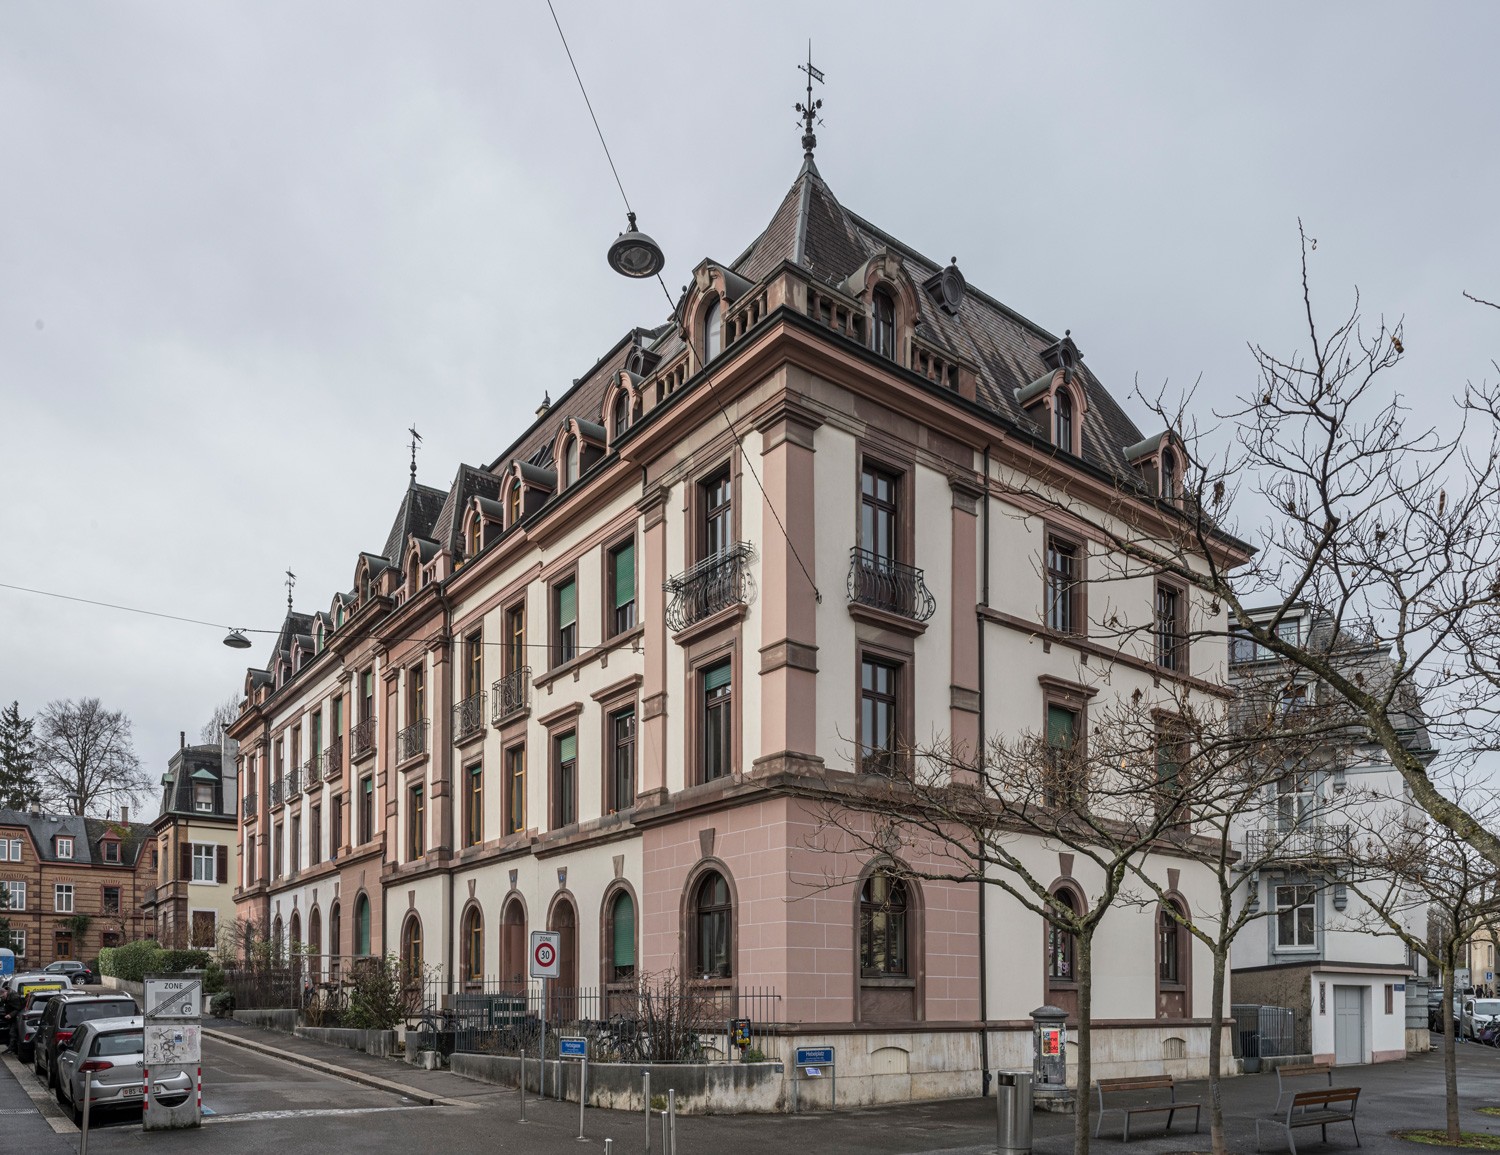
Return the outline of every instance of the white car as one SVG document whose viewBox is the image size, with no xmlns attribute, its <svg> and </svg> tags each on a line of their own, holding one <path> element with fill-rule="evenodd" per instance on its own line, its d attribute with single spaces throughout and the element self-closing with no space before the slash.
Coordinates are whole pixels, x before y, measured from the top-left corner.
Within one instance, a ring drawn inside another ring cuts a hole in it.
<svg viewBox="0 0 1500 1155">
<path fill-rule="evenodd" d="M 1500 998 L 1480 998 L 1468 997 L 1463 1000 L 1458 1033 L 1460 1038 L 1475 1039 L 1478 1033 L 1491 1019 L 1500 1018 Z"/>
<path fill-rule="evenodd" d="M 70 1110 L 75 1123 L 81 1123 L 86 1079 L 92 1119 L 99 1110 L 143 1107 L 145 1091 L 143 1079 L 143 1019 L 139 1016 L 89 1020 L 82 1024 L 64 1049 L 59 1051 L 57 1062 L 57 1095 L 59 1104 Z M 166 1106 L 181 1105 L 193 1091 L 193 1076 L 181 1070 L 152 1078 L 152 1094 Z"/>
</svg>

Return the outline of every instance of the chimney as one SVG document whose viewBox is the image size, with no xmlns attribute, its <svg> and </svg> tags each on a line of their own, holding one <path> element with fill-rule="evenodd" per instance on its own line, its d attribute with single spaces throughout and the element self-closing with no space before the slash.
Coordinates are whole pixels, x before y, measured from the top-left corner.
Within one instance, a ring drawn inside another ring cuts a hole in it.
<svg viewBox="0 0 1500 1155">
<path fill-rule="evenodd" d="M 180 743 L 180 748 L 185 749 L 186 744 L 185 731 L 179 731 Z"/>
<path fill-rule="evenodd" d="M 129 809 L 127 805 L 122 805 L 120 808 L 120 822 L 126 825 L 129 821 Z"/>
</svg>

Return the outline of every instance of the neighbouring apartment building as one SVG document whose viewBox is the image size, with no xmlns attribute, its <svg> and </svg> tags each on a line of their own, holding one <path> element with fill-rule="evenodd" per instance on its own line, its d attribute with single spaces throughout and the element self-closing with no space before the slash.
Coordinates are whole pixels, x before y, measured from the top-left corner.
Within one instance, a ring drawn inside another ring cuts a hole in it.
<svg viewBox="0 0 1500 1155">
<path fill-rule="evenodd" d="M 1239 831 L 1245 875 L 1237 901 L 1252 904 L 1264 914 L 1236 937 L 1230 957 L 1233 1002 L 1290 1008 L 1295 1012 L 1297 1052 L 1340 1065 L 1396 1060 L 1429 1047 L 1424 986 L 1408 1013 L 1408 984 L 1426 975 L 1426 962 L 1386 928 L 1342 877 L 1355 863 L 1361 842 L 1385 826 L 1395 829 L 1426 821 L 1398 771 L 1364 728 L 1340 725 L 1341 709 L 1328 690 L 1305 673 L 1289 673 L 1275 655 L 1246 636 L 1231 639 L 1231 676 L 1243 702 L 1264 699 L 1259 687 L 1273 686 L 1275 712 L 1292 728 L 1304 717 L 1314 719 L 1307 728 L 1320 734 L 1311 756 L 1267 786 L 1266 806 L 1247 815 Z M 1305 608 L 1284 615 L 1276 629 L 1290 641 L 1327 654 L 1362 685 L 1378 685 L 1390 661 L 1388 646 L 1346 630 L 1337 636 L 1329 621 Z M 1430 759 L 1435 753 L 1420 703 L 1408 693 L 1392 716 L 1407 746 Z M 1407 934 L 1426 935 L 1427 904 L 1410 901 L 1401 912 Z M 1366 878 L 1373 893 L 1384 889 Z"/>
<path fill-rule="evenodd" d="M 219 928 L 234 925 L 236 917 L 234 892 L 239 873 L 237 752 L 232 742 L 188 746 L 184 736 L 178 751 L 174 753 L 163 776 L 160 813 L 153 825 L 157 867 L 144 909 L 158 941 L 173 948 L 217 946 Z"/>
<path fill-rule="evenodd" d="M 149 825 L 129 821 L 124 807 L 119 821 L 0 808 L 0 883 L 8 898 L 0 916 L 6 918 L 18 965 L 40 967 L 58 959 L 94 960 L 101 948 L 148 936 L 151 928 L 142 908 L 153 866 L 154 848 Z"/>
<path fill-rule="evenodd" d="M 355 557 L 349 586 L 315 614 L 290 612 L 229 733 L 241 744 L 239 913 L 277 940 L 307 943 L 323 971 L 387 949 L 461 983 L 524 983 L 529 930 L 561 934 L 562 986 L 623 990 L 640 974 L 680 973 L 707 992 L 774 988 L 782 1047 L 837 1043 L 841 1103 L 976 1093 L 981 1071 L 1028 1065 L 1032 1008 L 1077 1005 L 1070 944 L 993 887 L 907 880 L 882 856 L 837 853 L 820 842 L 818 808 L 832 795 L 891 772 L 904 745 L 939 733 L 972 751 L 986 732 L 1045 731 L 1063 744 L 1086 741 L 1090 711 L 1111 695 L 1151 694 L 1166 681 L 1227 697 L 1225 645 L 1187 641 L 1186 621 L 1228 624 L 1198 595 L 1142 577 L 1110 586 L 1111 629 L 1096 628 L 1085 579 L 1110 548 L 1091 524 L 1106 513 L 1143 537 L 1179 535 L 1182 454 L 1169 431 L 1142 434 L 1089 369 L 1071 336 L 1056 337 L 839 204 L 809 156 L 765 230 L 733 259 L 700 261 L 669 325 L 628 331 L 488 464 L 460 466 L 447 490 L 409 483 L 383 546 Z M 1158 910 L 1121 906 L 1097 936 L 1096 1075 L 1206 1071 L 1211 966 L 1203 949 Z M 1188 845 L 1154 859 L 1183 907 L 1210 908 L 1217 890 Z M 1032 866 L 1077 904 L 1100 880 L 1033 838 Z M 1244 560 L 1245 546 L 1211 538 L 1221 567 Z M 1119 614 L 1145 628 L 1122 644 Z"/>
</svg>

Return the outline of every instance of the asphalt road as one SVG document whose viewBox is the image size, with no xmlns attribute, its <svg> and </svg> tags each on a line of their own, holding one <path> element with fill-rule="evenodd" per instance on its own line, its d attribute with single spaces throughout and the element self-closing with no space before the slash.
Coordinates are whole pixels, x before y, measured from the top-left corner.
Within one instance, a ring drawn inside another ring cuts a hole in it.
<svg viewBox="0 0 1500 1155">
<path fill-rule="evenodd" d="M 107 1119 L 88 1139 L 93 1155 L 141 1152 L 235 1155 L 343 1150 L 413 1155 L 459 1152 L 524 1152 L 549 1155 L 602 1149 L 605 1136 L 615 1139 L 612 1155 L 638 1155 L 645 1146 L 640 1116 L 592 1109 L 586 1115 L 587 1144 L 578 1142 L 578 1105 L 530 1099 L 523 1125 L 517 1093 L 445 1074 L 423 1076 L 420 1093 L 438 1091 L 443 1101 L 429 1107 L 402 1093 L 361 1084 L 312 1067 L 293 1054 L 284 1059 L 204 1037 L 204 1102 L 211 1112 L 200 1131 L 143 1133 L 136 1118 Z M 767 1116 L 682 1118 L 678 1123 L 678 1155 L 739 1155 L 752 1152 L 879 1155 L 983 1155 L 994 1150 L 994 1100 L 916 1104 L 797 1117 Z M 1419 1155 L 1421 1150 L 1391 1137 L 1394 1128 L 1441 1126 L 1441 1057 L 1435 1053 L 1399 1063 L 1341 1069 L 1338 1083 L 1363 1087 L 1359 1120 L 1364 1155 Z M 29 1071 L 8 1056 L 0 1075 L 0 1155 L 60 1155 L 77 1150 L 78 1132 L 45 1095 Z M 1500 1104 L 1500 1050 L 1469 1044 L 1459 1048 L 1464 1129 L 1500 1132 L 1500 1119 L 1479 1114 L 1475 1108 Z M 1232 1151 L 1254 1151 L 1254 1120 L 1275 1096 L 1274 1076 L 1249 1076 L 1225 1082 Z M 1207 1149 L 1207 1134 L 1195 1136 L 1180 1124 L 1170 1135 L 1147 1127 L 1128 1147 L 1108 1135 L 1094 1145 L 1100 1155 L 1166 1155 Z M 1036 1155 L 1069 1155 L 1071 1117 L 1036 1115 Z M 1311 1155 L 1339 1155 L 1356 1150 L 1346 1129 L 1336 1129 L 1327 1145 L 1299 1135 L 1299 1148 Z M 381 1064 L 382 1078 L 417 1080 L 414 1071 L 399 1062 Z M 316 1060 L 337 1065 L 347 1052 L 317 1047 Z M 253 1041 L 275 1047 L 286 1037 L 252 1031 Z M 1185 1085 L 1189 1097 L 1206 1095 L 1204 1083 Z M 662 1155 L 661 1136 L 652 1134 L 653 1152 Z"/>
</svg>

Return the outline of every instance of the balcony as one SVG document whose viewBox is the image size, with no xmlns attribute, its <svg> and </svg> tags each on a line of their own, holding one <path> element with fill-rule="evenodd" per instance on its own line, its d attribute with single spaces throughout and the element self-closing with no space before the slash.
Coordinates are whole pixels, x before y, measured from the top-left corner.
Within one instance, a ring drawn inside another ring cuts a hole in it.
<svg viewBox="0 0 1500 1155">
<path fill-rule="evenodd" d="M 376 735 L 376 719 L 372 716 L 354 725 L 351 730 L 351 752 L 353 761 L 358 761 L 375 753 Z"/>
<path fill-rule="evenodd" d="M 257 815 L 258 799 L 256 794 L 252 788 L 251 792 L 244 794 L 242 801 L 242 815 L 247 820 L 254 819 Z"/>
<path fill-rule="evenodd" d="M 398 764 L 427 753 L 427 740 L 428 722 L 419 721 L 399 731 L 397 735 L 397 758 Z"/>
<path fill-rule="evenodd" d="M 723 610 L 746 601 L 748 590 L 747 569 L 753 551 L 749 542 L 738 542 L 725 551 L 706 558 L 685 572 L 664 583 L 663 590 L 672 596 L 665 613 L 666 624 L 674 631 L 681 631 Z"/>
<path fill-rule="evenodd" d="M 274 807 L 282 804 L 285 800 L 285 789 L 283 780 L 280 778 L 273 778 L 269 785 L 270 805 Z"/>
<path fill-rule="evenodd" d="M 341 737 L 334 739 L 330 745 L 323 751 L 323 776 L 326 781 L 335 781 L 339 779 L 342 773 L 343 753 L 343 742 Z"/>
<path fill-rule="evenodd" d="M 464 743 L 482 732 L 485 724 L 484 713 L 486 694 L 482 690 L 462 700 L 453 707 L 453 740 L 456 745 Z"/>
<path fill-rule="evenodd" d="M 303 789 L 301 771 L 293 768 L 285 777 L 285 793 L 288 801 L 300 796 Z"/>
<path fill-rule="evenodd" d="M 864 606 L 919 622 L 926 622 L 934 614 L 936 605 L 934 596 L 926 586 L 923 569 L 901 563 L 855 546 L 850 553 L 851 560 L 847 583 L 848 597 L 851 604 Z"/>
<path fill-rule="evenodd" d="M 321 752 L 315 754 L 304 763 L 302 777 L 306 787 L 310 792 L 319 783 L 323 775 L 323 756 Z"/>
<path fill-rule="evenodd" d="M 1274 826 L 1248 831 L 1245 837 L 1245 867 L 1249 869 L 1271 862 L 1326 862 L 1347 860 L 1353 853 L 1353 831 L 1349 826 L 1316 824 L 1296 829 L 1279 829 Z"/>
<path fill-rule="evenodd" d="M 492 723 L 497 726 L 525 712 L 530 707 L 531 693 L 531 666 L 522 666 L 495 682 L 492 689 L 494 697 Z"/>
</svg>

